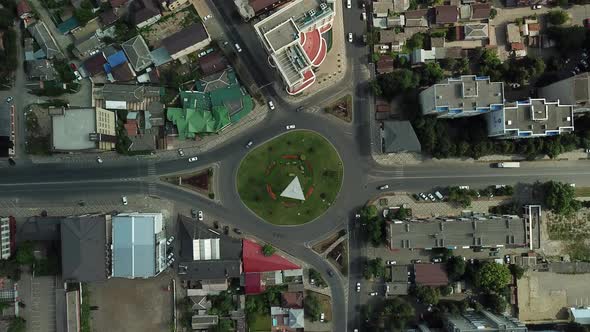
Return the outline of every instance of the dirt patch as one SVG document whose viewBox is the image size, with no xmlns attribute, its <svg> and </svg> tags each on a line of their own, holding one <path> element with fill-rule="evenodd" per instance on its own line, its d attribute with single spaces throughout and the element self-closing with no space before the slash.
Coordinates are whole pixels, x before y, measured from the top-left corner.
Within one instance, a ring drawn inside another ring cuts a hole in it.
<svg viewBox="0 0 590 332">
<path fill-rule="evenodd" d="M 161 177 L 160 180 L 171 184 L 180 186 L 200 193 L 204 195 L 208 195 L 210 198 L 214 198 L 213 177 L 214 172 L 213 168 L 207 168 L 209 169 L 202 170 L 198 172 L 183 174 L 172 176 Z"/>
<path fill-rule="evenodd" d="M 336 266 L 337 266 L 343 275 L 347 275 L 348 269 L 348 251 L 347 253 L 348 247 L 347 240 L 344 240 L 333 249 L 328 255 L 328 259 Z"/>
<path fill-rule="evenodd" d="M 146 28 L 141 30 L 141 34 L 149 45 L 154 48 L 160 47 L 162 39 L 163 39 L 181 30 L 186 26 L 193 22 L 189 20 L 195 15 L 190 12 L 190 7 L 178 12 L 168 12 L 156 23 Z"/>
<path fill-rule="evenodd" d="M 332 314 L 331 310 L 332 306 L 331 303 L 331 299 L 329 296 L 314 292 L 312 292 L 318 299 L 320 303 L 320 307 L 322 308 L 321 313 L 322 311 L 325 315 L 325 320 L 327 321 L 331 321 L 332 319 Z"/>
<path fill-rule="evenodd" d="M 26 114 L 27 140 L 26 147 L 27 153 L 35 155 L 49 155 L 51 150 L 51 119 L 48 109 L 37 105 L 31 105 L 30 109 Z"/>
<path fill-rule="evenodd" d="M 569 256 L 570 260 L 575 261 L 590 261 L 590 247 L 587 239 L 590 238 L 590 209 L 584 208 L 575 214 L 570 216 L 564 216 L 556 215 L 550 212 L 545 213 L 545 231 L 544 238 L 547 241 L 542 241 L 544 250 L 548 256 Z"/>
<path fill-rule="evenodd" d="M 352 122 L 352 110 L 353 112 L 352 95 L 347 95 L 336 101 L 334 104 L 333 104 L 325 108 L 326 112 L 333 115 L 342 120 L 348 122 Z"/>
<path fill-rule="evenodd" d="M 325 239 L 315 244 L 312 248 L 316 252 L 321 254 L 322 253 L 330 247 L 340 236 L 340 234 L 336 233 Z"/>
</svg>

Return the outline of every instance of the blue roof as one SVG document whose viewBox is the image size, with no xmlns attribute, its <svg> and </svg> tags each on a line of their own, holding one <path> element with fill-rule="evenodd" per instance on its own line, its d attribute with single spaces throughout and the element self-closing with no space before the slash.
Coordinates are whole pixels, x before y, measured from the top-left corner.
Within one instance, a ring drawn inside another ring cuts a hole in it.
<svg viewBox="0 0 590 332">
<path fill-rule="evenodd" d="M 66 34 L 68 33 L 72 30 L 80 26 L 79 22 L 74 15 L 72 17 L 64 21 L 58 25 L 57 24 L 57 28 L 62 34 Z"/>
<path fill-rule="evenodd" d="M 150 54 L 154 63 L 155 67 L 160 66 L 171 61 L 172 61 L 172 59 L 169 54 L 169 53 L 164 47 L 160 47 L 160 48 L 153 50 Z"/>
<path fill-rule="evenodd" d="M 570 310 L 573 317 L 574 322 L 585 325 L 590 324 L 590 309 L 588 308 L 571 308 Z"/>
<path fill-rule="evenodd" d="M 121 50 L 107 57 L 107 61 L 110 66 L 114 68 L 123 63 L 127 62 L 127 58 L 125 55 L 125 53 Z"/>
<path fill-rule="evenodd" d="M 115 216 L 112 221 L 113 229 L 113 244 L 112 273 L 113 277 L 138 278 L 145 278 L 155 276 L 156 264 L 155 259 L 156 255 L 155 250 L 154 218 L 146 216 L 136 216 Z"/>
</svg>

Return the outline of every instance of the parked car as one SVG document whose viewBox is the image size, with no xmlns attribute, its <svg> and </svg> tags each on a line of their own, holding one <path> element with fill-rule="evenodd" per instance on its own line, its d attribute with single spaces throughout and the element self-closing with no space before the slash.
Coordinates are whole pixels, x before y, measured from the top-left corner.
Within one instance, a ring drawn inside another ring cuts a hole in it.
<svg viewBox="0 0 590 332">
<path fill-rule="evenodd" d="M 376 292 L 372 292 L 368 295 L 373 296 L 375 296 L 379 294 Z"/>
<path fill-rule="evenodd" d="M 322 312 L 320 315 L 320 322 L 321 322 L 323 323 L 325 319 L 325 313 Z"/>
<path fill-rule="evenodd" d="M 189 158 L 188 161 L 190 163 L 194 162 L 198 160 L 198 157 L 196 156 Z"/>
<path fill-rule="evenodd" d="M 378 190 L 385 190 L 389 189 L 389 185 L 387 184 L 381 186 L 380 187 L 379 185 Z"/>
<path fill-rule="evenodd" d="M 11 103 L 12 102 L 14 98 L 11 96 L 10 96 L 6 98 L 6 103 Z"/>
<path fill-rule="evenodd" d="M 427 198 L 427 197 L 424 193 L 420 193 L 419 196 L 421 199 L 426 200 Z"/>
<path fill-rule="evenodd" d="M 390 265 L 395 265 L 398 263 L 394 260 L 389 260 L 385 262 L 387 263 L 385 264 Z"/>
<path fill-rule="evenodd" d="M 204 219 L 203 211 L 199 210 L 198 213 L 198 219 L 199 221 L 203 221 Z"/>
<path fill-rule="evenodd" d="M 82 80 L 82 77 L 80 73 L 76 70 L 75 72 L 74 70 L 74 74 L 76 78 L 78 81 Z"/>
<path fill-rule="evenodd" d="M 122 196 L 122 201 L 123 205 L 128 205 L 128 201 L 126 196 Z"/>
<path fill-rule="evenodd" d="M 531 9 L 536 10 L 541 9 L 542 7 L 542 5 L 538 4 L 534 4 L 536 5 L 532 5 L 531 8 Z"/>
<path fill-rule="evenodd" d="M 242 232 L 239 228 L 235 228 L 233 229 L 235 233 L 241 235 L 242 233 Z"/>
<path fill-rule="evenodd" d="M 432 258 L 432 262 L 434 263 L 438 263 L 442 262 L 442 258 L 438 257 L 434 257 L 436 258 Z"/>
<path fill-rule="evenodd" d="M 169 245 L 167 246 L 171 245 L 175 238 L 176 237 L 172 236 L 167 240 L 166 245 Z"/>
<path fill-rule="evenodd" d="M 300 112 L 304 110 L 304 108 L 305 107 L 301 106 L 297 108 L 296 111 L 296 112 Z"/>
<path fill-rule="evenodd" d="M 296 127 L 295 125 L 291 124 L 292 125 L 287 125 L 286 127 L 286 131 L 287 130 L 295 129 Z"/>
<path fill-rule="evenodd" d="M 504 260 L 506 264 L 510 264 L 511 263 L 511 259 L 510 255 L 505 255 L 504 258 Z"/>
<path fill-rule="evenodd" d="M 103 162 L 102 158 L 99 156 L 97 158 L 96 157 L 97 163 L 102 164 Z"/>
<path fill-rule="evenodd" d="M 417 264 L 418 264 L 422 262 L 421 259 L 414 259 L 410 261 L 412 262 L 410 263 Z"/>
<path fill-rule="evenodd" d="M 184 156 L 184 152 L 182 148 L 180 148 L 177 150 L 179 155 L 182 156 Z"/>
<path fill-rule="evenodd" d="M 245 145 L 246 149 L 248 149 L 253 145 L 253 141 L 249 141 L 246 145 L 246 147 Z"/>
<path fill-rule="evenodd" d="M 238 53 L 242 52 L 242 50 L 238 43 L 237 44 L 236 42 L 235 47 Z"/>
<path fill-rule="evenodd" d="M 430 193 L 429 192 L 428 197 L 429 199 L 434 202 L 435 200 L 436 202 L 436 198 Z"/>
<path fill-rule="evenodd" d="M 499 256 L 499 252 L 490 252 L 489 255 L 491 257 L 495 257 Z"/>
<path fill-rule="evenodd" d="M 272 110 L 276 109 L 275 108 L 274 104 L 272 100 L 268 101 L 269 108 Z"/>
<path fill-rule="evenodd" d="M 471 188 L 468 186 L 459 186 L 459 189 L 464 190 L 468 190 Z"/>
<path fill-rule="evenodd" d="M 356 291 L 359 292 L 360 292 L 361 288 L 360 282 L 357 282 L 356 285 Z"/>
<path fill-rule="evenodd" d="M 71 69 L 75 71 L 77 70 L 77 66 L 73 63 L 71 63 L 69 64 Z"/>
<path fill-rule="evenodd" d="M 348 35 L 348 40 L 351 44 L 353 41 L 353 34 L 349 32 Z"/>
<path fill-rule="evenodd" d="M 207 20 L 212 18 L 212 16 L 210 13 L 208 16 L 207 14 L 204 18 L 203 16 L 203 21 L 207 21 Z"/>
<path fill-rule="evenodd" d="M 329 270 L 327 271 L 329 276 L 332 277 L 334 276 L 334 272 L 331 270 Z"/>
</svg>

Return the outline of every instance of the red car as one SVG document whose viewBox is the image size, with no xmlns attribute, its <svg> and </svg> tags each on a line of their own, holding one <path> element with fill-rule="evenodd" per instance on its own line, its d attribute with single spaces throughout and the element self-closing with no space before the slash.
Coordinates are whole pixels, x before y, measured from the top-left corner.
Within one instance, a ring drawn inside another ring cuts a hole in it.
<svg viewBox="0 0 590 332">
<path fill-rule="evenodd" d="M 590 18 L 587 18 L 583 20 L 583 22 L 584 26 L 588 29 L 590 29 Z"/>
<path fill-rule="evenodd" d="M 70 65 L 71 69 L 75 71 L 76 69 L 77 71 L 77 68 L 75 64 L 74 63 L 70 63 Z"/>
</svg>

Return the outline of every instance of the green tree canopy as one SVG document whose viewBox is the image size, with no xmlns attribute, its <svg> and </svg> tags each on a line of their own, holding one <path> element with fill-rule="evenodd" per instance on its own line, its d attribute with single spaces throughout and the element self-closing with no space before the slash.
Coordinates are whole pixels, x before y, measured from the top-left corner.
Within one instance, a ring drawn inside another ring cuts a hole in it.
<svg viewBox="0 0 590 332">
<path fill-rule="evenodd" d="M 438 303 L 440 296 L 440 290 L 437 288 L 430 287 L 426 286 L 416 286 L 414 290 L 414 295 L 425 304 L 430 304 L 434 305 L 438 304 Z"/>
<path fill-rule="evenodd" d="M 560 25 L 566 23 L 569 18 L 569 16 L 567 12 L 563 10 L 554 10 L 547 13 L 547 18 L 548 22 L 554 25 Z"/>
<path fill-rule="evenodd" d="M 491 294 L 486 294 L 485 298 L 485 302 L 486 306 L 494 312 L 498 314 L 502 314 L 506 309 L 508 304 L 504 296 L 498 295 L 499 294 L 489 293 Z"/>
<path fill-rule="evenodd" d="M 262 248 L 262 252 L 264 256 L 272 256 L 276 251 L 276 250 L 273 246 L 269 244 L 265 244 Z"/>
<path fill-rule="evenodd" d="M 374 259 L 368 260 L 364 271 L 364 275 L 366 279 L 370 279 L 372 277 L 380 277 L 384 276 L 385 270 L 385 266 L 383 260 L 379 257 L 378 257 Z"/>
<path fill-rule="evenodd" d="M 446 264 L 446 268 L 449 279 L 455 281 L 460 280 L 463 276 L 465 272 L 466 267 L 466 263 L 465 262 L 461 256 L 452 256 L 447 260 Z"/>
<path fill-rule="evenodd" d="M 321 306 L 317 296 L 310 292 L 307 292 L 304 303 L 304 311 L 305 315 L 309 317 L 309 319 L 313 322 L 319 320 L 321 312 Z"/>
<path fill-rule="evenodd" d="M 388 326 L 394 327 L 398 329 L 405 327 L 409 321 L 413 319 L 415 314 L 413 306 L 404 300 L 398 297 L 394 297 L 393 299 L 389 299 L 385 301 L 383 308 L 382 314 L 382 318 L 385 322 L 385 325 Z"/>
<path fill-rule="evenodd" d="M 399 69 L 392 72 L 378 76 L 377 81 L 381 87 L 382 95 L 387 98 L 391 99 L 399 94 L 401 94 L 413 89 L 417 88 L 419 85 L 419 78 L 417 74 L 413 71 L 408 69 Z"/>
<path fill-rule="evenodd" d="M 509 268 L 512 274 L 518 279 L 522 278 L 523 274 L 524 276 L 525 269 L 520 266 L 515 264 L 511 264 Z"/>
<path fill-rule="evenodd" d="M 35 261 L 35 259 L 33 249 L 33 243 L 29 241 L 25 241 L 18 246 L 16 254 L 16 259 L 19 264 L 24 265 L 32 265 Z"/>
<path fill-rule="evenodd" d="M 509 269 L 505 265 L 492 262 L 487 262 L 480 268 L 477 274 L 478 278 L 479 286 L 484 292 L 499 292 L 503 290 L 509 283 L 511 279 L 511 274 Z"/>
<path fill-rule="evenodd" d="M 581 206 L 580 202 L 575 200 L 575 189 L 568 184 L 554 181 L 548 181 L 542 187 L 544 194 L 544 203 L 552 212 L 562 215 L 569 215 L 577 211 Z"/>
</svg>

